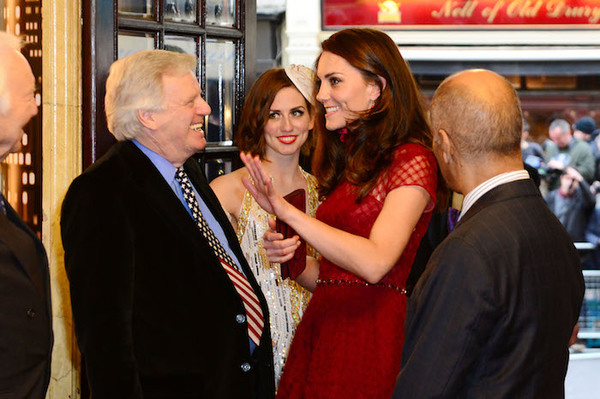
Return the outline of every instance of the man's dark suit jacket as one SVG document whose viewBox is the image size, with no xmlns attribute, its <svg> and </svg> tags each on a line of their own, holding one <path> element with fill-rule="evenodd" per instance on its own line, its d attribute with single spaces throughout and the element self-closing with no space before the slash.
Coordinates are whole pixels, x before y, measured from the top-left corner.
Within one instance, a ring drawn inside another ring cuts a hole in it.
<svg viewBox="0 0 600 399">
<path fill-rule="evenodd" d="M 401 368 L 393 398 L 414 399 L 441 398 L 460 398 L 551 399 L 564 397 L 564 381 L 568 360 L 568 342 L 580 310 L 584 289 L 584 284 L 577 253 L 567 232 L 548 208 L 532 181 L 528 179 L 501 185 L 484 194 L 461 219 L 456 227 L 435 251 L 409 302 L 406 320 L 406 331 Z"/>
<path fill-rule="evenodd" d="M 47 256 L 41 242 L 17 215 L 10 205 L 6 202 L 7 214 L 0 213 L 0 398 L 44 399 L 50 378 L 50 367 L 53 339 L 50 288 Z"/>
<path fill-rule="evenodd" d="M 71 288 L 71 297 L 77 340 L 85 362 L 93 399 L 170 398 L 269 398 L 274 396 L 271 339 L 267 321 L 259 346 L 251 356 L 246 321 L 239 315 L 245 315 L 244 305 L 226 273 L 185 207 L 149 159 L 132 142 L 116 143 L 108 153 L 73 182 L 63 203 L 61 223 L 67 273 Z M 261 303 L 265 320 L 269 320 L 266 302 L 243 256 L 234 231 L 206 180 L 197 160 L 189 159 L 184 166 L 191 181 L 225 231 L 228 240 Z"/>
</svg>

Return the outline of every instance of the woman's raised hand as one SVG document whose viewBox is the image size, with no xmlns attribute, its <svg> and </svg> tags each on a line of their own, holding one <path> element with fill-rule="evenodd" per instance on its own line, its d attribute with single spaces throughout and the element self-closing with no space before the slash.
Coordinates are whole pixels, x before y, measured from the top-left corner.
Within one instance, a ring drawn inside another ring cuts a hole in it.
<svg viewBox="0 0 600 399">
<path fill-rule="evenodd" d="M 252 181 L 245 176 L 242 180 L 245 187 L 264 210 L 271 214 L 281 217 L 287 206 L 290 206 L 284 198 L 275 190 L 271 179 L 264 169 L 258 156 L 253 156 L 249 153 L 240 152 L 240 158 L 246 167 L 252 180 Z"/>
</svg>

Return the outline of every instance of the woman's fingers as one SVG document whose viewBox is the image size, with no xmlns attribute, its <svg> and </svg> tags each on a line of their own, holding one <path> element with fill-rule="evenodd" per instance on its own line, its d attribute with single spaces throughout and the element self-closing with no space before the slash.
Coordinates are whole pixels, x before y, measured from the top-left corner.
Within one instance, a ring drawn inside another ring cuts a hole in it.
<svg viewBox="0 0 600 399">
<path fill-rule="evenodd" d="M 256 197 L 257 193 L 258 195 L 257 189 L 252 183 L 248 177 L 244 176 L 242 178 L 242 182 L 244 186 L 250 193 L 253 197 Z"/>
<path fill-rule="evenodd" d="M 263 237 L 263 239 L 266 245 L 266 247 L 272 247 L 272 242 L 279 241 L 283 240 L 284 236 L 280 233 L 276 231 L 275 232 L 274 226 L 272 230 L 270 230 L 266 231 Z"/>
<path fill-rule="evenodd" d="M 271 180 L 270 178 L 262 166 L 259 156 L 253 156 L 249 153 L 240 152 L 240 158 L 246 167 L 251 177 L 258 189 L 266 194 L 271 191 L 266 188 L 267 184 L 271 185 Z"/>
<path fill-rule="evenodd" d="M 246 167 L 252 179 L 257 185 L 261 183 L 260 182 L 257 175 L 252 157 L 248 154 L 243 152 L 240 152 L 240 158 Z"/>
<path fill-rule="evenodd" d="M 288 261 L 292 259 L 294 255 L 293 253 L 285 256 L 276 256 L 270 257 L 272 256 L 267 255 L 270 263 L 283 263 Z"/>
<path fill-rule="evenodd" d="M 300 240 L 298 236 L 296 236 L 286 239 L 282 239 L 284 235 L 271 231 L 267 231 L 264 236 L 264 247 L 270 262 L 283 262 L 292 258 L 296 249 L 297 249 L 300 244 Z"/>
</svg>

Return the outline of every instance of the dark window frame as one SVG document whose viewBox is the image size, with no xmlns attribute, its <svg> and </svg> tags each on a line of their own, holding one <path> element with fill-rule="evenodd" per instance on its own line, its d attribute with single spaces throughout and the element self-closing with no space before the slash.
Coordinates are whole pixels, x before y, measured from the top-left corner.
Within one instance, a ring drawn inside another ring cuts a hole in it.
<svg viewBox="0 0 600 399">
<path fill-rule="evenodd" d="M 255 40 L 256 36 L 256 0 L 236 0 L 236 22 L 234 27 L 205 26 L 206 1 L 198 1 L 201 7 L 197 7 L 198 23 L 192 24 L 169 22 L 162 22 L 163 0 L 154 0 L 156 13 L 152 18 L 118 17 L 118 1 L 90 0 L 83 3 L 83 132 L 83 163 L 84 169 L 92 164 L 105 153 L 115 143 L 115 139 L 108 131 L 104 114 L 105 83 L 111 65 L 117 58 L 117 40 L 119 29 L 138 32 L 143 31 L 156 33 L 157 48 L 163 48 L 164 34 L 181 34 L 200 37 L 200 62 L 202 66 L 199 77 L 202 89 L 206 90 L 206 51 L 205 47 L 206 39 L 230 39 L 236 43 L 236 58 L 235 67 L 233 127 L 235 131 L 237 117 L 240 113 L 245 94 L 256 74 Z M 222 159 L 231 161 L 235 169 L 240 163 L 237 154 L 239 149 L 234 145 L 213 145 L 209 144 L 205 150 L 197 155 L 200 160 Z"/>
</svg>

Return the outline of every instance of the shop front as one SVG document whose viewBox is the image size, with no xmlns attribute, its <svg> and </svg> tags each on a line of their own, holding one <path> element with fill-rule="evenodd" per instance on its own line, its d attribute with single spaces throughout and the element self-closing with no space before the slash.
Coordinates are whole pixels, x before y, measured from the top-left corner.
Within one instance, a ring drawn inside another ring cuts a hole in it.
<svg viewBox="0 0 600 399">
<path fill-rule="evenodd" d="M 552 119 L 559 117 L 573 121 L 588 114 L 600 122 L 600 2 L 594 0 L 580 1 L 556 0 L 434 0 L 430 1 L 398 0 L 363 1 L 353 0 L 311 0 L 300 6 L 294 0 L 288 0 L 286 19 L 287 46 L 284 50 L 284 63 L 302 63 L 312 65 L 319 51 L 318 44 L 334 31 L 352 26 L 369 26 L 385 30 L 396 42 L 426 96 L 431 96 L 439 83 L 449 74 L 468 68 L 485 68 L 498 72 L 511 81 L 519 93 L 525 117 L 530 122 L 532 139 L 542 142 L 547 136 L 547 126 Z"/>
</svg>

